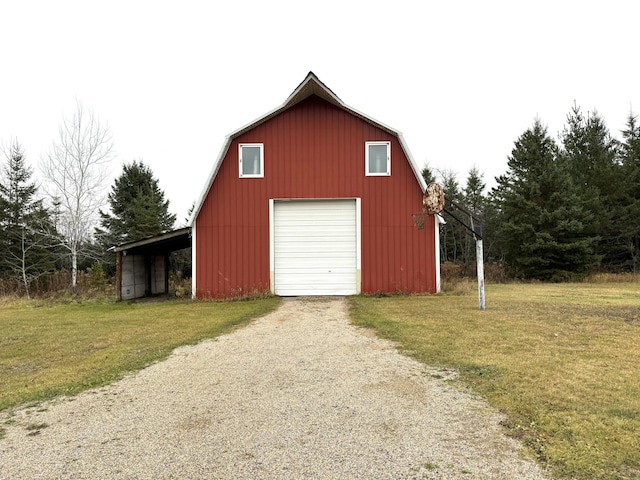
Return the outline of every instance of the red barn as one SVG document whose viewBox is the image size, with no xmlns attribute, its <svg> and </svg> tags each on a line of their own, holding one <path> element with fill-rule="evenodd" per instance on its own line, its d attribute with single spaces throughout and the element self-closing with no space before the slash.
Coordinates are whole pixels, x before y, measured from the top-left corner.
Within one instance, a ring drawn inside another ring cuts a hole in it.
<svg viewBox="0 0 640 480">
<path fill-rule="evenodd" d="M 268 291 L 281 296 L 312 295 L 341 295 L 384 292 L 439 292 L 439 250 L 438 219 L 429 217 L 423 230 L 417 230 L 411 214 L 421 210 L 425 183 L 400 133 L 345 104 L 311 72 L 281 106 L 228 136 L 213 167 L 202 194 L 195 207 L 192 219 L 193 291 L 198 298 L 235 296 Z"/>
</svg>

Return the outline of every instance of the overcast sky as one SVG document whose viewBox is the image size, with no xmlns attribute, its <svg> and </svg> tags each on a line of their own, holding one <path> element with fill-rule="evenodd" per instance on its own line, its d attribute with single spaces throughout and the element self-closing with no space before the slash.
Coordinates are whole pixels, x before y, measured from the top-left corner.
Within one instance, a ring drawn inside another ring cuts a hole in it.
<svg viewBox="0 0 640 480">
<path fill-rule="evenodd" d="M 375 1 L 187 1 L 50 1 L 4 0 L 0 5 L 0 141 L 18 138 L 34 168 L 51 146 L 63 117 L 72 115 L 78 98 L 112 129 L 117 156 L 112 165 L 113 176 L 121 174 L 122 164 L 139 158 L 151 167 L 181 224 L 190 205 L 197 199 L 226 135 L 281 105 L 311 70 L 348 105 L 403 133 L 417 165 L 454 170 L 462 184 L 474 163 L 484 173 L 487 184 L 506 171 L 506 162 L 515 141 L 538 116 L 556 138 L 574 101 L 584 110 L 600 112 L 614 136 L 618 136 L 631 108 L 640 114 L 640 3 L 636 0 L 580 1 Z"/>
</svg>

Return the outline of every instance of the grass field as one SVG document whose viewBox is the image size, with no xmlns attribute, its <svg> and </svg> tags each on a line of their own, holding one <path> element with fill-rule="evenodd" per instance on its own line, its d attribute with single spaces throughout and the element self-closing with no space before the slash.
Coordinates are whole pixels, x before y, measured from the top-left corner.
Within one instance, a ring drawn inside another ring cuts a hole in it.
<svg viewBox="0 0 640 480">
<path fill-rule="evenodd" d="M 560 284 L 496 285 L 487 287 L 487 310 L 479 311 L 475 293 L 471 284 L 466 295 L 366 297 L 351 297 L 353 323 L 375 329 L 380 336 L 396 341 L 403 350 L 426 364 L 454 368 L 460 371 L 459 380 L 506 414 L 505 426 L 511 434 L 524 442 L 529 452 L 558 476 L 582 479 L 623 479 L 640 478 L 640 283 L 583 283 L 579 284 Z"/>
<path fill-rule="evenodd" d="M 426 364 L 459 369 L 461 382 L 506 414 L 505 427 L 509 433 L 523 441 L 531 455 L 552 469 L 556 476 L 580 479 L 640 479 L 640 283 L 613 283 L 492 285 L 487 287 L 487 311 L 479 311 L 473 285 L 468 285 L 460 295 L 367 297 L 350 297 L 354 324 L 375 328 L 379 335 L 396 341 L 408 353 Z M 174 347 L 223 334 L 275 308 L 280 301 L 275 298 L 239 302 L 91 303 L 60 305 L 46 305 L 38 302 L 0 301 L 0 410 L 64 394 L 69 395 L 116 380 L 124 374 L 166 357 Z"/>
<path fill-rule="evenodd" d="M 0 306 L 0 410 L 19 404 L 51 398 L 60 394 L 73 395 L 83 390 L 112 382 L 127 372 L 137 370 L 167 356 L 176 346 L 195 343 L 205 338 L 215 337 L 275 308 L 279 302 L 277 298 L 227 302 L 200 302 L 180 301 L 153 303 L 101 302 L 47 306 L 37 302 L 5 301 Z"/>
</svg>

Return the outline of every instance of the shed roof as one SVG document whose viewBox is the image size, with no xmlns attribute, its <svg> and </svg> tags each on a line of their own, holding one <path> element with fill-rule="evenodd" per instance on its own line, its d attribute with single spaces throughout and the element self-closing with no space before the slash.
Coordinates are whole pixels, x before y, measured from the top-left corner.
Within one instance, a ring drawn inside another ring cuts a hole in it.
<svg viewBox="0 0 640 480">
<path fill-rule="evenodd" d="M 264 115 L 226 136 L 225 141 L 220 151 L 201 194 L 195 204 L 190 220 L 192 226 L 214 181 L 223 160 L 233 139 L 256 127 L 311 96 L 315 95 L 377 127 L 398 138 L 400 144 L 423 191 L 426 189 L 426 184 L 404 140 L 402 133 L 348 106 L 311 71 L 281 106 Z"/>
<path fill-rule="evenodd" d="M 169 252 L 191 247 L 191 226 L 179 229 L 153 236 L 138 240 L 121 244 L 113 247 L 113 251 L 118 252 L 127 251 L 140 252 L 148 250 L 161 251 Z"/>
</svg>

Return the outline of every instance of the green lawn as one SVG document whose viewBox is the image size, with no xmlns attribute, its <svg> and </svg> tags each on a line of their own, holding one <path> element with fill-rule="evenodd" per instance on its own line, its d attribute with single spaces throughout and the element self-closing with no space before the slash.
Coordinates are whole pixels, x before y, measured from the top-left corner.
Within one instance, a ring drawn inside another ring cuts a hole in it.
<svg viewBox="0 0 640 480">
<path fill-rule="evenodd" d="M 506 414 L 505 428 L 528 446 L 528 451 L 557 475 L 585 479 L 621 479 L 640 478 L 640 283 L 584 284 L 491 285 L 487 287 L 487 310 L 479 311 L 476 292 L 470 286 L 467 296 L 397 296 L 375 298 L 360 296 L 351 298 L 353 323 L 375 329 L 380 336 L 394 340 L 408 353 L 426 364 L 458 369 L 461 374 L 459 380 Z"/>
<path fill-rule="evenodd" d="M 215 337 L 274 309 L 280 303 L 276 297 L 251 301 L 208 302 L 176 301 L 153 303 L 102 302 L 47 306 L 35 302 L 17 301 L 0 303 L 0 410 L 19 404 L 51 398 L 61 394 L 72 395 L 86 389 L 109 383 L 121 377 L 125 372 L 137 370 L 167 356 L 177 346 L 195 343 L 205 338 Z"/>
</svg>

